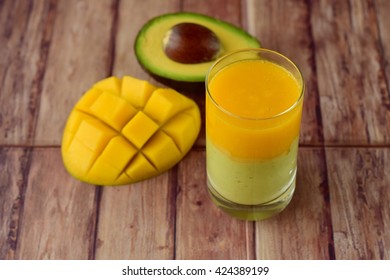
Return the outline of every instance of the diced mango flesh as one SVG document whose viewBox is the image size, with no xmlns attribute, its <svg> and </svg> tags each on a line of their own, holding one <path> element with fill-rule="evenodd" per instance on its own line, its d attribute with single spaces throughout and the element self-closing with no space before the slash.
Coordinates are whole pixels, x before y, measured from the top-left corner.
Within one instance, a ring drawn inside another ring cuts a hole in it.
<svg viewBox="0 0 390 280">
<path fill-rule="evenodd" d="M 152 137 L 157 130 L 158 130 L 159 126 L 144 113 L 140 110 L 127 124 L 123 129 L 122 134 L 132 143 L 138 148 L 141 149 L 146 142 Z"/>
<path fill-rule="evenodd" d="M 94 84 L 93 87 L 101 91 L 108 91 L 112 93 L 112 94 L 116 94 L 118 95 L 120 94 L 121 82 L 119 78 L 113 76 L 102 80 Z"/>
<path fill-rule="evenodd" d="M 118 135 L 111 140 L 106 147 L 99 157 L 100 159 L 116 168 L 117 170 L 122 171 L 123 167 L 127 165 L 139 151 L 132 145 L 122 137 Z M 104 170 L 101 171 L 104 172 Z"/>
<path fill-rule="evenodd" d="M 126 174 L 131 178 L 136 178 L 140 180 L 146 179 L 155 175 L 159 174 L 159 172 L 148 160 L 142 153 L 139 153 L 131 164 L 125 171 Z"/>
<path fill-rule="evenodd" d="M 72 170 L 72 174 L 76 177 L 81 177 L 87 174 L 93 163 L 96 160 L 97 154 L 93 151 L 88 148 L 81 142 L 77 138 L 73 138 L 70 143 L 67 149 L 67 155 L 64 159 L 64 163 L 66 167 L 71 166 L 77 166 L 77 169 Z"/>
<path fill-rule="evenodd" d="M 74 135 L 74 138 L 78 140 L 85 146 L 91 150 L 96 152 L 101 153 L 107 144 L 114 135 L 115 137 L 115 132 L 111 130 L 108 126 L 96 119 L 88 118 L 82 121 L 78 129 Z"/>
<path fill-rule="evenodd" d="M 200 116 L 199 109 L 194 101 L 170 89 L 158 88 L 148 82 L 126 76 L 121 79 L 115 77 L 111 77 L 98 82 L 82 96 L 71 112 L 64 131 L 62 143 L 62 154 L 65 167 L 73 176 L 85 182 L 98 185 L 118 185 L 129 184 L 155 176 L 169 169 L 182 159 L 191 148 L 197 137 L 200 129 Z"/>
<path fill-rule="evenodd" d="M 112 127 L 117 130 L 121 130 L 123 127 L 136 112 L 136 109 L 132 106 L 125 100 L 118 96 L 118 97 L 113 95 L 108 92 L 103 92 L 98 99 L 94 102 L 90 108 L 94 116 L 98 117 L 106 123 Z"/>
<path fill-rule="evenodd" d="M 162 170 L 163 169 L 172 162 L 181 157 L 181 154 L 174 141 L 174 140 L 167 135 L 163 131 L 158 131 L 154 136 L 145 146 L 143 150 L 143 154 L 149 159 L 158 170 Z"/>
<path fill-rule="evenodd" d="M 139 108 L 143 108 L 150 97 L 150 96 L 155 89 L 158 89 L 153 85 L 145 81 L 141 80 L 128 76 L 122 78 L 121 96 L 136 107 Z"/>
<path fill-rule="evenodd" d="M 165 89 L 161 88 L 154 91 L 152 96 L 151 96 L 144 109 L 144 112 L 147 114 L 153 119 L 160 124 L 163 124 L 173 116 L 177 114 L 181 111 L 188 109 L 192 107 L 192 101 L 189 99 L 185 99 L 175 91 L 171 89 Z"/>
<path fill-rule="evenodd" d="M 194 117 L 195 113 L 194 111 L 192 115 L 190 111 L 188 112 L 191 114 L 184 113 L 177 117 L 173 118 L 166 123 L 162 129 L 168 136 L 170 136 L 177 146 L 180 151 L 185 151 L 187 144 L 187 138 L 197 138 L 197 132 L 192 128 L 197 126 L 198 120 Z M 195 109 L 190 109 L 193 110 Z"/>
</svg>

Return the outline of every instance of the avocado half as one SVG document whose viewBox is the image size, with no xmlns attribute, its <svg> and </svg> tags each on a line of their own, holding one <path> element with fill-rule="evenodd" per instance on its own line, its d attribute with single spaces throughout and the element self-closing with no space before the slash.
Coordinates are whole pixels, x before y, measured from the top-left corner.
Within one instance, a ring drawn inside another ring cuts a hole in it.
<svg viewBox="0 0 390 280">
<path fill-rule="evenodd" d="M 189 12 L 179 12 L 166 14 L 153 18 L 146 23 L 139 32 L 136 38 L 134 46 L 136 57 L 141 66 L 156 80 L 166 85 L 179 91 L 191 92 L 204 91 L 204 85 L 206 73 L 213 63 L 220 57 L 234 50 L 246 48 L 255 48 L 260 47 L 260 42 L 254 37 L 245 31 L 227 22 L 223 21 L 201 14 Z M 164 50 L 164 39 L 169 31 L 175 26 L 182 23 L 193 23 L 205 27 L 214 33 L 219 40 L 221 46 L 221 50 L 213 60 L 205 62 L 195 63 L 183 63 L 175 61 L 168 57 Z"/>
</svg>

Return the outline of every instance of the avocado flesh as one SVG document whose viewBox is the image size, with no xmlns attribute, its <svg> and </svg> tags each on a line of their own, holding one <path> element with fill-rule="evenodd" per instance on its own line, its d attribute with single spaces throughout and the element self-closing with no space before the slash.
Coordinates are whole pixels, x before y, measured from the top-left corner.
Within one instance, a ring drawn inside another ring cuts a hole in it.
<svg viewBox="0 0 390 280">
<path fill-rule="evenodd" d="M 186 64 L 177 62 L 171 59 L 165 54 L 163 46 L 163 41 L 166 34 L 174 25 L 181 23 L 194 23 L 206 27 L 215 33 L 221 43 L 222 47 L 217 59 L 227 53 L 238 49 L 247 48 L 256 48 L 261 46 L 258 40 L 243 30 L 229 23 L 204 15 L 193 13 L 182 12 L 178 13 L 167 14 L 154 18 L 147 22 L 138 34 L 134 46 L 137 59 L 142 66 L 147 71 L 158 80 L 175 88 L 175 81 L 181 82 L 179 87 L 183 87 L 186 83 L 193 83 L 200 84 L 204 83 L 206 74 L 208 70 L 215 61 L 206 62 L 194 64 Z"/>
</svg>

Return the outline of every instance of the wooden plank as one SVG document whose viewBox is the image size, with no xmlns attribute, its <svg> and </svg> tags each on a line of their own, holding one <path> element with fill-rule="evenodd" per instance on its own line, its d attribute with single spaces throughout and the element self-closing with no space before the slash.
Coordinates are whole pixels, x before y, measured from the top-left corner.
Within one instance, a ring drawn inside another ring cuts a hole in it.
<svg viewBox="0 0 390 280">
<path fill-rule="evenodd" d="M 177 216 L 176 231 L 176 259 L 254 259 L 254 254 L 253 241 L 254 231 L 253 222 L 247 222 L 232 218 L 223 212 L 214 205 L 209 197 L 206 184 L 205 153 L 203 149 L 193 150 L 179 165 L 178 172 Z"/>
<path fill-rule="evenodd" d="M 256 222 L 256 259 L 333 259 L 334 255 L 330 209 L 327 177 L 325 159 L 325 154 L 322 148 L 300 148 L 299 152 L 296 190 L 292 200 L 285 210 L 278 215 L 267 220 Z"/>
<path fill-rule="evenodd" d="M 23 206 L 23 202 L 25 177 L 28 167 L 29 149 L 23 148 L 0 148 L 0 230 L 0 259 L 14 259 L 18 235 L 20 212 Z"/>
<path fill-rule="evenodd" d="M 387 111 L 390 101 L 383 72 L 380 52 L 378 48 L 379 37 L 375 11 L 371 1 L 335 1 L 313 1 L 311 8 L 311 19 L 313 32 L 318 81 L 322 113 L 327 116 L 323 120 L 325 142 L 331 144 L 354 145 L 379 144 L 390 144 L 390 116 Z"/>
<path fill-rule="evenodd" d="M 382 67 L 385 72 L 387 84 L 387 89 L 382 89 L 381 93 L 385 95 L 390 92 L 390 32 L 388 32 L 388 26 L 390 26 L 390 17 L 388 16 L 390 13 L 390 2 L 386 0 L 375 0 L 375 8 L 379 30 L 380 40 Z M 384 103 L 387 104 L 387 108 L 390 108 L 390 104 L 388 103 L 388 99 L 384 98 Z"/>
<path fill-rule="evenodd" d="M 305 82 L 305 93 L 300 143 L 307 145 L 317 145 L 323 143 L 321 111 L 318 91 L 316 65 L 314 59 L 312 32 L 310 22 L 310 13 L 307 1 L 301 0 L 276 1 L 258 0 L 247 0 L 245 12 L 247 19 L 248 31 L 259 39 L 263 47 L 275 50 L 285 55 L 294 61 L 300 69 L 303 75 Z"/>
<path fill-rule="evenodd" d="M 19 144 L 22 145 L 31 145 L 34 133 L 36 118 L 36 113 L 39 102 L 39 96 L 41 88 L 41 78 L 44 72 L 44 68 L 46 63 L 47 51 L 46 47 L 51 36 L 51 32 L 50 27 L 53 22 L 53 4 L 48 1 L 2 1 L 0 12 L 0 81 L 1 85 L 0 94 L 0 144 L 9 145 Z"/>
<path fill-rule="evenodd" d="M 242 20 L 241 13 L 241 0 L 220 0 L 208 1 L 206 4 L 204 1 L 192 0 L 183 0 L 182 9 L 184 11 L 188 11 L 195 12 L 203 14 L 217 18 L 231 23 L 237 26 L 242 26 L 241 18 Z"/>
<path fill-rule="evenodd" d="M 111 61 L 111 33 L 113 19 L 115 11 L 114 0 L 99 1 L 98 5 L 94 1 L 62 0 L 58 2 L 56 19 L 53 29 L 53 36 L 50 47 L 44 78 L 35 138 L 35 145 L 60 145 L 64 126 L 70 111 L 83 93 L 97 81 L 110 75 Z"/>
<path fill-rule="evenodd" d="M 94 237 L 96 218 L 95 187 L 84 184 L 72 178 L 64 169 L 59 148 L 35 148 L 32 153 L 31 166 L 29 171 L 19 236 L 16 251 L 16 259 L 89 259 L 93 254 Z"/>
<path fill-rule="evenodd" d="M 362 148 L 358 149 L 336 148 L 328 148 L 326 154 L 328 166 L 331 204 L 334 235 L 335 253 L 337 259 L 390 259 L 390 236 L 389 232 L 390 224 L 390 194 L 389 192 L 390 180 L 389 170 L 390 166 L 390 148 Z"/>
<path fill-rule="evenodd" d="M 95 259 L 173 259 L 174 253 L 175 193 L 175 187 L 174 183 L 176 174 L 164 173 L 164 174 L 146 181 L 128 186 L 116 187 L 105 187 L 102 192 L 99 215 L 97 245 Z"/>
<path fill-rule="evenodd" d="M 174 218 L 176 178 L 175 171 L 171 170 L 157 177 L 133 185 L 116 188 L 106 188 L 102 191 L 99 212 L 96 253 L 96 259 L 172 259 L 174 255 Z M 150 80 L 154 83 L 140 67 L 135 57 L 133 49 L 135 36 L 141 27 L 149 19 L 162 13 L 178 11 L 179 2 L 175 0 L 162 2 L 149 0 L 141 1 L 121 1 L 118 10 L 118 17 L 115 30 L 115 53 L 112 73 L 117 76 L 130 75 L 140 78 Z"/>
</svg>

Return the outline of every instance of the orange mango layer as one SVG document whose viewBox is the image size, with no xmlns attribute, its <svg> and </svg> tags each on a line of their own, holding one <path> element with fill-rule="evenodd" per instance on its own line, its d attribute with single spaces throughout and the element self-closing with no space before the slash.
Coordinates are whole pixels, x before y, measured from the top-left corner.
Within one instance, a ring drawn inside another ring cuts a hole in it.
<svg viewBox="0 0 390 280">
<path fill-rule="evenodd" d="M 232 64 L 224 68 L 214 76 L 209 84 L 209 93 L 206 100 L 206 122 L 207 136 L 221 150 L 234 158 L 245 160 L 264 160 L 276 157 L 287 151 L 294 139 L 298 138 L 300 125 L 302 106 L 300 97 L 303 87 L 287 70 L 271 62 L 255 60 L 249 60 Z M 274 116 L 284 112 L 284 114 L 274 117 Z M 298 99 L 300 102 L 294 106 Z"/>
<path fill-rule="evenodd" d="M 133 183 L 159 174 L 169 169 L 182 159 L 192 146 L 196 139 L 200 129 L 200 116 L 199 109 L 194 101 L 171 89 L 158 88 L 145 81 L 126 76 L 121 79 L 115 77 L 111 77 L 98 82 L 82 96 L 73 109 L 65 126 L 62 143 L 62 155 L 65 167 L 73 176 L 85 182 L 98 185 L 119 185 Z"/>
</svg>

